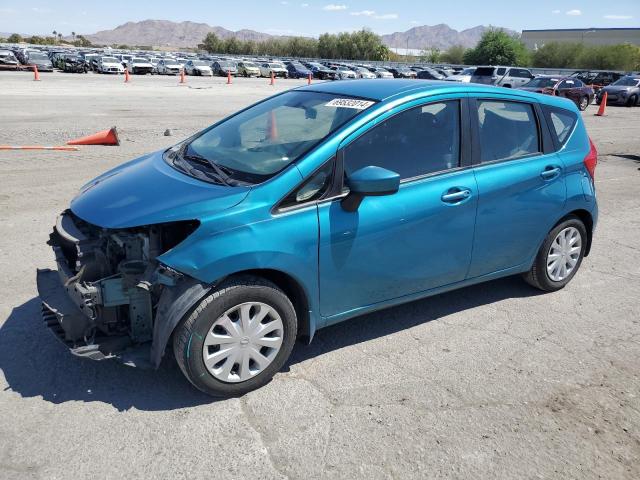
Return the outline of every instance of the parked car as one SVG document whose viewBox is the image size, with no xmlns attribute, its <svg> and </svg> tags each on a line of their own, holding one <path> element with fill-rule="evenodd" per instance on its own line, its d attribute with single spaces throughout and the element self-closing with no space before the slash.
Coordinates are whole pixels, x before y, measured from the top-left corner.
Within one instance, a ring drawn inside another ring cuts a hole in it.
<svg viewBox="0 0 640 480">
<path fill-rule="evenodd" d="M 426 67 L 416 72 L 417 78 L 421 79 L 432 80 L 444 80 L 446 77 L 434 69 Z"/>
<path fill-rule="evenodd" d="M 447 81 L 459 82 L 464 83 L 470 83 L 472 76 L 476 69 L 475 67 L 468 67 L 456 74 L 452 74 L 445 79 Z"/>
<path fill-rule="evenodd" d="M 560 77 L 556 76 L 540 75 L 518 89 L 533 92 L 559 96 L 567 98 L 573 101 L 582 112 L 593 102 L 595 96 L 594 91 L 591 87 L 586 85 L 580 80 L 574 77 Z"/>
<path fill-rule="evenodd" d="M 382 67 L 373 67 L 369 70 L 376 75 L 376 78 L 388 78 L 386 79 L 394 78 L 393 74 L 384 68 Z"/>
<path fill-rule="evenodd" d="M 283 78 L 287 78 L 288 74 L 287 70 L 283 64 L 278 62 L 264 62 L 259 65 L 260 76 L 270 78 L 272 74 L 275 77 Z"/>
<path fill-rule="evenodd" d="M 19 70 L 19 62 L 14 53 L 8 50 L 0 50 L 0 70 Z"/>
<path fill-rule="evenodd" d="M 388 67 L 387 70 L 392 74 L 394 78 L 417 78 L 416 72 L 407 67 L 401 67 Z"/>
<path fill-rule="evenodd" d="M 176 75 L 180 74 L 182 67 L 174 58 L 164 58 L 158 61 L 157 70 L 158 74 L 165 75 Z"/>
<path fill-rule="evenodd" d="M 357 78 L 364 79 L 375 79 L 376 77 L 377 76 L 368 69 L 364 67 L 358 66 L 351 66 L 352 71 L 354 71 L 356 75 Z"/>
<path fill-rule="evenodd" d="M 613 83 L 599 90 L 597 96 L 596 102 L 601 105 L 605 91 L 607 94 L 607 104 L 617 104 L 629 107 L 636 105 L 640 105 L 640 75 L 631 75 L 622 77 Z"/>
<path fill-rule="evenodd" d="M 602 88 L 611 84 L 622 78 L 625 74 L 619 72 L 607 71 L 590 71 L 577 71 L 571 74 L 570 76 L 578 78 L 586 84 L 592 86 L 597 93 Z"/>
<path fill-rule="evenodd" d="M 334 66 L 330 69 L 337 73 L 336 74 L 337 79 L 343 80 L 346 79 L 356 79 L 356 73 L 348 67 L 344 66 Z"/>
<path fill-rule="evenodd" d="M 249 61 L 242 61 L 237 63 L 237 68 L 238 74 L 247 77 L 260 77 L 260 70 L 258 66 L 254 63 Z"/>
<path fill-rule="evenodd" d="M 34 51 L 28 51 L 25 56 L 26 64 L 31 66 L 36 65 L 39 72 L 53 72 L 53 65 L 51 61 L 45 53 Z"/>
<path fill-rule="evenodd" d="M 313 76 L 312 71 L 299 62 L 291 62 L 286 64 L 289 78 L 308 78 L 309 75 Z"/>
<path fill-rule="evenodd" d="M 140 57 L 133 57 L 127 62 L 126 67 L 130 73 L 140 75 L 144 75 L 153 73 L 154 68 L 148 59 Z"/>
<path fill-rule="evenodd" d="M 535 77 L 528 69 L 516 67 L 492 66 L 481 66 L 476 68 L 470 79 L 470 83 L 476 83 L 499 86 L 510 88 L 516 88 L 522 86 Z"/>
<path fill-rule="evenodd" d="M 120 60 L 114 57 L 110 56 L 104 56 L 99 59 L 98 65 L 98 72 L 103 74 L 114 73 L 119 74 L 124 72 L 124 68 Z"/>
<path fill-rule="evenodd" d="M 213 72 L 208 62 L 201 60 L 189 60 L 185 65 L 185 72 L 187 75 L 212 76 Z"/>
<path fill-rule="evenodd" d="M 220 60 L 213 63 L 212 67 L 214 75 L 222 76 L 226 76 L 230 73 L 232 76 L 236 76 L 238 73 L 237 67 L 235 62 L 227 60 Z"/>
<path fill-rule="evenodd" d="M 337 73 L 324 65 L 318 62 L 311 62 L 303 64 L 312 71 L 313 77 L 322 80 L 335 80 L 338 78 Z"/>
<path fill-rule="evenodd" d="M 64 59 L 63 71 L 67 73 L 86 73 L 89 71 L 89 67 L 84 58 L 78 55 L 67 55 Z"/>
<path fill-rule="evenodd" d="M 199 389 L 214 396 L 237 396 L 264 385 L 285 364 L 297 338 L 312 339 L 316 330 L 356 316 L 484 281 L 519 274 L 541 291 L 561 290 L 575 276 L 590 248 L 598 211 L 593 182 L 597 156 L 576 106 L 565 99 L 483 86 L 392 80 L 347 82 L 328 82 L 291 90 L 262 101 L 168 149 L 145 155 L 103 174 L 85 185 L 58 219 L 48 241 L 55 253 L 57 270 L 38 270 L 37 281 L 45 324 L 78 356 L 93 359 L 115 358 L 128 364 L 158 366 L 169 344 L 183 374 Z"/>
</svg>

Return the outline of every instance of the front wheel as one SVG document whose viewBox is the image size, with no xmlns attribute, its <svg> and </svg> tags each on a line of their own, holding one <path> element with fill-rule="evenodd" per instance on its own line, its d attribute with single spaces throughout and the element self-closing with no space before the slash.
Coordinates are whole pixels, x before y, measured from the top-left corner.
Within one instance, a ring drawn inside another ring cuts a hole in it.
<svg viewBox="0 0 640 480">
<path fill-rule="evenodd" d="M 628 99 L 626 103 L 626 105 L 627 107 L 631 107 L 636 105 L 637 99 L 636 95 L 631 95 Z"/>
<path fill-rule="evenodd" d="M 575 216 L 570 216 L 552 229 L 547 236 L 540 249 L 534 261 L 532 268 L 524 275 L 524 279 L 531 285 L 541 290 L 549 292 L 560 290 L 566 286 L 576 274 L 583 260 L 588 240 L 587 232 L 583 222 Z"/>
<path fill-rule="evenodd" d="M 289 298 L 274 284 L 258 277 L 244 276 L 226 281 L 200 302 L 196 309 L 175 329 L 173 344 L 175 358 L 182 371 L 192 384 L 205 393 L 217 397 L 230 397 L 242 395 L 266 384 L 282 367 L 291 353 L 297 334 L 297 320 L 295 310 Z"/>
</svg>

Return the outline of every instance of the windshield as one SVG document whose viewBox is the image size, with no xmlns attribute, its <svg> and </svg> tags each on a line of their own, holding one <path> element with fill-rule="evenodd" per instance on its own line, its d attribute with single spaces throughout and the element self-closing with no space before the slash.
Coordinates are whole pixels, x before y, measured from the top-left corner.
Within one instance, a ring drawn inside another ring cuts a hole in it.
<svg viewBox="0 0 640 480">
<path fill-rule="evenodd" d="M 559 79 L 555 78 L 547 78 L 541 77 L 543 78 L 536 78 L 531 80 L 531 81 L 524 85 L 525 87 L 542 88 L 551 88 L 555 86 Z"/>
<path fill-rule="evenodd" d="M 207 65 L 209 64 L 204 61 L 194 61 L 191 63 L 195 66 L 209 66 Z"/>
<path fill-rule="evenodd" d="M 640 83 L 640 78 L 627 77 L 623 77 L 616 81 L 617 82 L 612 83 L 612 85 L 617 86 L 632 86 L 630 87 L 638 86 Z"/>
<path fill-rule="evenodd" d="M 133 58 L 132 61 L 132 63 L 136 64 L 139 63 L 149 63 L 147 59 L 139 58 Z"/>
<path fill-rule="evenodd" d="M 170 150 L 166 158 L 179 168 L 184 167 L 184 161 L 212 167 L 220 183 L 234 184 L 243 183 L 259 183 L 266 180 L 300 158 L 338 128 L 376 102 L 329 94 L 303 91 L 290 91 L 271 98 L 233 116 L 200 134 L 189 143 L 184 144 L 174 153 Z M 188 165 L 184 170 L 193 174 Z"/>
<path fill-rule="evenodd" d="M 282 64 L 272 63 L 267 65 L 271 68 L 283 68 L 284 66 Z"/>
<path fill-rule="evenodd" d="M 45 54 L 39 53 L 30 53 L 29 56 L 29 58 L 31 61 L 36 60 L 49 60 L 49 59 Z"/>
<path fill-rule="evenodd" d="M 117 59 L 113 57 L 103 57 L 102 60 L 103 63 L 119 63 Z"/>
<path fill-rule="evenodd" d="M 248 62 L 244 62 L 243 64 L 245 67 L 254 68 L 259 68 L 254 63 Z"/>
</svg>

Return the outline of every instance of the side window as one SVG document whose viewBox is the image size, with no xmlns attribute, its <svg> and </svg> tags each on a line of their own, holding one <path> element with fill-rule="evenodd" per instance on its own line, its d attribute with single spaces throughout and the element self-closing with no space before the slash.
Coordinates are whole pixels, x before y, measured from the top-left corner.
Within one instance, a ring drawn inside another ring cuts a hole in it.
<svg viewBox="0 0 640 480">
<path fill-rule="evenodd" d="M 505 75 L 506 71 L 506 68 L 498 68 L 495 74 L 499 76 L 501 76 Z"/>
<path fill-rule="evenodd" d="M 278 206 L 279 210 L 303 204 L 321 199 L 328 191 L 331 185 L 333 176 L 334 160 L 332 159 L 317 171 L 301 185 L 283 199 Z"/>
<path fill-rule="evenodd" d="M 577 120 L 576 116 L 573 112 L 556 107 L 544 106 L 543 109 L 548 123 L 551 127 L 552 135 L 556 138 L 558 145 L 563 146 L 568 139 L 571 132 L 572 132 Z"/>
<path fill-rule="evenodd" d="M 372 165 L 381 167 L 399 173 L 401 180 L 458 167 L 460 163 L 460 101 L 445 101 L 412 108 L 394 116 L 377 125 L 346 147 L 344 151 L 345 172 L 347 175 L 361 168 Z"/>
<path fill-rule="evenodd" d="M 488 100 L 478 100 L 479 135 L 481 154 L 481 163 L 499 160 L 512 159 L 540 152 L 540 144 L 536 118 L 532 105 L 524 103 Z"/>
</svg>

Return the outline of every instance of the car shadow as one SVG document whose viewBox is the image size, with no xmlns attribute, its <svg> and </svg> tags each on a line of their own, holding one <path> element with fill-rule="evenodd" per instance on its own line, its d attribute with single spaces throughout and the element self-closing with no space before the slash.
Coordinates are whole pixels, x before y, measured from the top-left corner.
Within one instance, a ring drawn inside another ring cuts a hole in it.
<svg viewBox="0 0 640 480">
<path fill-rule="evenodd" d="M 47 331 L 40 318 L 40 300 L 36 297 L 14 308 L 0 329 L 0 369 L 4 374 L 8 387 L 4 390 L 14 392 L 25 398 L 38 397 L 55 404 L 71 401 L 96 402 L 108 403 L 121 412 L 133 408 L 146 411 L 172 410 L 211 403 L 217 401 L 193 388 L 183 376 L 169 351 L 158 371 L 131 368 L 114 361 L 96 362 L 75 357 Z M 384 336 L 458 312 L 509 298 L 528 297 L 540 293 L 516 278 L 506 278 L 458 290 L 366 315 L 320 330 L 310 345 L 298 343 L 286 367 L 341 348 Z"/>
</svg>

